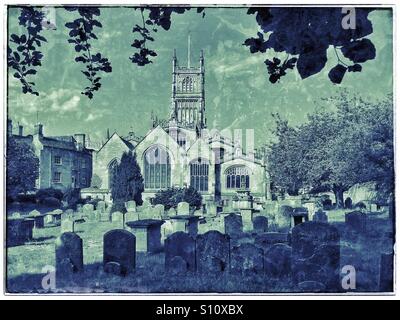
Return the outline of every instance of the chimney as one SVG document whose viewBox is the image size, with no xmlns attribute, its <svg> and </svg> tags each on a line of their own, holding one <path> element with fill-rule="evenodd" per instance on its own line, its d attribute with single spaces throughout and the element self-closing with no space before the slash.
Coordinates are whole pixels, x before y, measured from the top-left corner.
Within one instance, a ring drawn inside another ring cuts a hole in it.
<svg viewBox="0 0 400 320">
<path fill-rule="evenodd" d="M 74 137 L 78 144 L 78 148 L 81 149 L 85 148 L 86 146 L 86 138 L 85 134 L 79 133 L 81 134 L 75 134 Z"/>
<path fill-rule="evenodd" d="M 12 130 L 13 128 L 12 121 L 11 119 L 7 119 L 7 136 L 12 136 Z"/>
<path fill-rule="evenodd" d="M 18 128 L 18 132 L 19 136 L 23 136 L 23 125 L 19 125 Z"/>
<path fill-rule="evenodd" d="M 34 135 L 44 136 L 43 135 L 43 124 L 39 123 L 37 123 L 34 127 Z"/>
</svg>

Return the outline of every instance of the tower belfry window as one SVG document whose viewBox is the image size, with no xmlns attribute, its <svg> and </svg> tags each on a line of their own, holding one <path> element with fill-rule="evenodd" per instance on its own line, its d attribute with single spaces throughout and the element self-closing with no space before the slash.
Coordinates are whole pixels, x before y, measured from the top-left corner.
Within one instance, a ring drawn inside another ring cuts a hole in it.
<svg viewBox="0 0 400 320">
<path fill-rule="evenodd" d="M 193 91 L 193 81 L 191 77 L 187 77 L 183 79 L 182 84 L 182 92 L 189 92 Z"/>
</svg>

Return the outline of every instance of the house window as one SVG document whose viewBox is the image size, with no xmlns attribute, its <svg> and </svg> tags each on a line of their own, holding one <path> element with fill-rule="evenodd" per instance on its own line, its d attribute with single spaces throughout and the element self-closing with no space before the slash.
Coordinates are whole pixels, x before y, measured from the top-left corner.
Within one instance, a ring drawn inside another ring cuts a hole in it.
<svg viewBox="0 0 400 320">
<path fill-rule="evenodd" d="M 62 163 L 61 156 L 54 156 L 54 164 L 59 165 L 63 164 Z"/>
<path fill-rule="evenodd" d="M 170 187 L 171 183 L 171 171 L 170 160 L 168 152 L 163 147 L 159 146 L 153 146 L 146 151 L 144 158 L 144 174 L 145 188 L 150 189 L 157 189 L 166 188 Z"/>
<path fill-rule="evenodd" d="M 60 183 L 61 181 L 61 173 L 59 172 L 54 172 L 53 178 L 53 182 L 56 183 Z"/>
<path fill-rule="evenodd" d="M 199 191 L 208 191 L 208 182 L 209 166 L 207 162 L 199 158 L 199 159 L 195 160 L 190 163 L 190 186 Z"/>
<path fill-rule="evenodd" d="M 225 175 L 226 173 L 226 188 L 229 189 L 248 189 L 250 186 L 250 177 L 248 168 L 244 166 L 235 166 L 227 169 Z"/>
</svg>

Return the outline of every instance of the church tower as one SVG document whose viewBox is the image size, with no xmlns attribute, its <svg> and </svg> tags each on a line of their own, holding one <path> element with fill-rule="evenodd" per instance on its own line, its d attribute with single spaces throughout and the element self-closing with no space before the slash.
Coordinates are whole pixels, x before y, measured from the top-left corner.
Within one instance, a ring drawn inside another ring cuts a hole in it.
<svg viewBox="0 0 400 320">
<path fill-rule="evenodd" d="M 190 55 L 190 34 L 188 40 L 188 49 L 187 66 L 180 66 L 177 59 L 175 49 L 174 51 L 172 63 L 173 67 L 172 74 L 172 91 L 171 108 L 170 121 L 175 122 L 178 127 L 189 129 L 193 129 L 199 132 L 206 127 L 205 110 L 204 73 L 205 75 L 203 50 L 200 51 L 199 65 L 194 67 L 191 66 Z"/>
</svg>

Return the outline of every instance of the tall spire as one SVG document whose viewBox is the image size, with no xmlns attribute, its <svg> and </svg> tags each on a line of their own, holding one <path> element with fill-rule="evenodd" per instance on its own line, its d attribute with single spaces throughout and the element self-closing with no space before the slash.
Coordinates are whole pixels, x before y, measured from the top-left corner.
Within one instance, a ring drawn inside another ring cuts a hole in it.
<svg viewBox="0 0 400 320">
<path fill-rule="evenodd" d="M 188 47 L 187 58 L 188 68 L 190 68 L 190 49 L 191 45 L 190 41 L 191 41 L 190 35 L 190 31 L 189 30 L 188 37 Z"/>
</svg>

